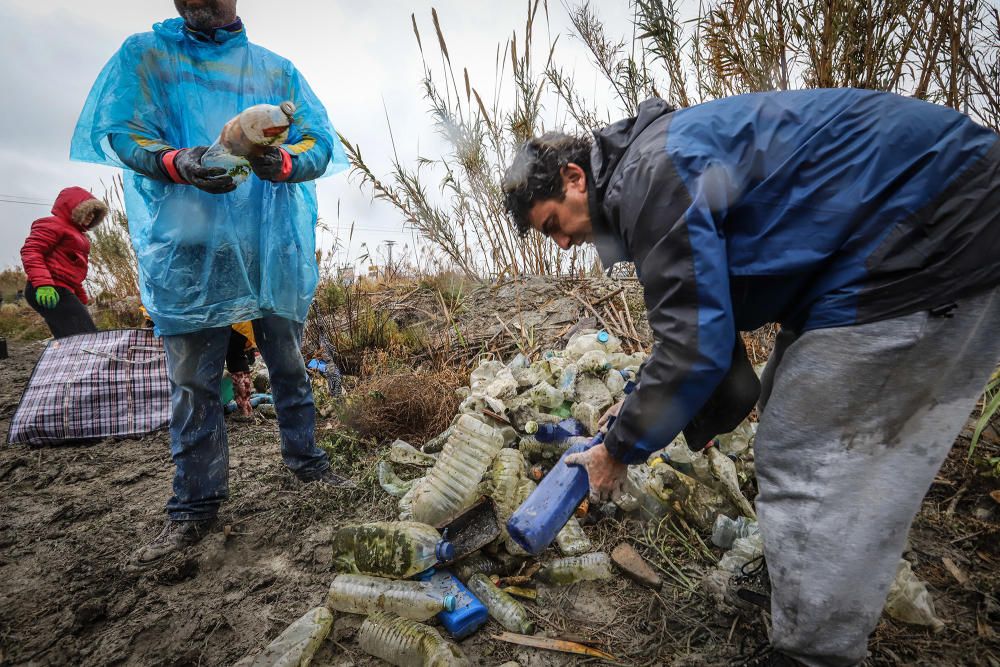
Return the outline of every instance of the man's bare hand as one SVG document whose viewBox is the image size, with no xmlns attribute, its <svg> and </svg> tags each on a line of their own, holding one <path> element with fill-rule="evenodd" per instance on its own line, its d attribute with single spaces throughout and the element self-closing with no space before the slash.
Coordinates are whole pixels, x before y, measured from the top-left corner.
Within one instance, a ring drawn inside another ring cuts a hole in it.
<svg viewBox="0 0 1000 667">
<path fill-rule="evenodd" d="M 603 430 L 606 429 L 609 420 L 617 417 L 624 402 L 624 398 L 607 409 L 600 418 L 598 422 L 598 427 Z"/>
<path fill-rule="evenodd" d="M 583 452 L 576 453 L 566 457 L 565 461 L 566 465 L 578 465 L 585 468 L 589 477 L 591 502 L 600 503 L 610 500 L 616 500 L 622 493 L 627 473 L 627 465 L 613 458 L 602 443 L 594 446 Z"/>
</svg>

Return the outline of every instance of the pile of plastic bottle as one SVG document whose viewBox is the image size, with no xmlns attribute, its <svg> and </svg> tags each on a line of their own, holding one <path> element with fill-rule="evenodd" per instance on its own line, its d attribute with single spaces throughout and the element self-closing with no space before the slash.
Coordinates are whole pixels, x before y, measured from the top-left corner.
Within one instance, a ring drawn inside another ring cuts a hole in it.
<svg viewBox="0 0 1000 667">
<path fill-rule="evenodd" d="M 551 551 L 531 550 L 547 561 L 541 563 L 507 532 L 508 521 L 556 466 L 569 448 L 591 443 L 603 413 L 631 390 L 645 355 L 623 353 L 619 339 L 603 331 L 585 331 L 571 338 L 564 350 L 545 352 L 533 360 L 520 353 L 507 363 L 484 359 L 471 374 L 470 386 L 459 390 L 463 400 L 452 425 L 419 448 L 397 439 L 377 469 L 382 490 L 398 499 L 399 520 L 344 527 L 333 536 L 333 557 L 338 570 L 322 610 L 364 615 L 357 642 L 365 652 L 401 667 L 469 665 L 456 641 L 475 633 L 491 617 L 511 633 L 534 634 L 531 605 L 536 598 L 535 584 L 554 586 L 613 577 L 615 571 L 608 554 L 595 550 L 577 514 L 552 530 L 560 557 L 550 558 Z M 680 436 L 640 464 L 629 467 L 625 493 L 613 504 L 590 509 L 589 517 L 626 513 L 636 518 L 657 520 L 668 515 L 678 515 L 726 551 L 704 582 L 710 595 L 713 581 L 723 586 L 747 564 L 764 553 L 753 507 L 740 490 L 753 474 L 753 441 L 756 425 L 745 421 L 732 433 L 720 435 L 702 452 L 692 452 Z M 477 551 L 457 556 L 447 534 L 439 531 L 485 496 L 493 499 L 500 536 Z M 298 646 L 308 647 L 315 632 L 329 632 L 326 616 L 314 610 L 304 618 Z M 423 475 L 406 481 L 396 471 L 422 469 Z"/>
</svg>

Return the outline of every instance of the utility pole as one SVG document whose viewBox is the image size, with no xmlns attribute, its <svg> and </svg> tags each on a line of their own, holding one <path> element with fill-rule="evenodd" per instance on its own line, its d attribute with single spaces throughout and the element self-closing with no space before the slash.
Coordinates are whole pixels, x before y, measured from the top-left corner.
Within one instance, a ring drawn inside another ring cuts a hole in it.
<svg viewBox="0 0 1000 667">
<path fill-rule="evenodd" d="M 389 272 L 393 270 L 392 251 L 394 244 L 395 246 L 396 241 L 392 240 L 385 240 L 384 242 L 387 247 L 388 251 L 388 261 L 386 271 L 386 277 L 389 278 Z"/>
</svg>

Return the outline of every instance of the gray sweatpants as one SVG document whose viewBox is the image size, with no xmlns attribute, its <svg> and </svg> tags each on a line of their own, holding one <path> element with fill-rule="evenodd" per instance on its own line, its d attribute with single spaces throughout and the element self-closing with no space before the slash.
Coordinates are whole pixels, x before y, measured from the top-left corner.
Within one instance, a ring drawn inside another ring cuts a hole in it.
<svg viewBox="0 0 1000 667">
<path fill-rule="evenodd" d="M 760 405 L 762 414 L 755 446 L 759 492 L 756 503 L 772 587 L 772 645 L 810 666 L 852 666 L 865 659 L 868 636 L 877 624 L 912 522 L 922 500 L 1000 358 L 1000 288 L 959 301 L 950 318 L 923 312 L 870 324 L 810 331 L 797 338 L 781 334 L 763 375 Z"/>
</svg>

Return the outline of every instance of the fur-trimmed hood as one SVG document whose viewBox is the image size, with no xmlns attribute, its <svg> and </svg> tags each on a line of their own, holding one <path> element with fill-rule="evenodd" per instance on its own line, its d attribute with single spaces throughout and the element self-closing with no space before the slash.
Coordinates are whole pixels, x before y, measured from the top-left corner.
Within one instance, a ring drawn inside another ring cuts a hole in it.
<svg viewBox="0 0 1000 667">
<path fill-rule="evenodd" d="M 92 229 L 102 222 L 108 213 L 108 208 L 106 204 L 81 187 L 73 186 L 62 190 L 57 197 L 52 209 L 52 214 L 57 217 L 70 222 L 79 228 L 85 231 Z M 94 221 L 90 227 L 85 227 L 83 223 L 90 218 L 91 214 L 95 214 Z"/>
</svg>

